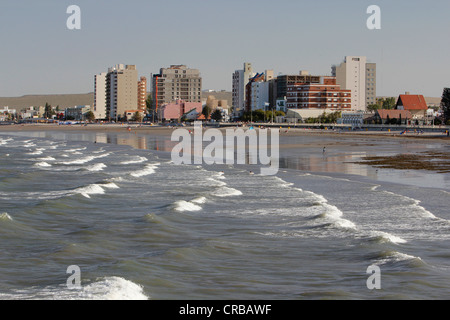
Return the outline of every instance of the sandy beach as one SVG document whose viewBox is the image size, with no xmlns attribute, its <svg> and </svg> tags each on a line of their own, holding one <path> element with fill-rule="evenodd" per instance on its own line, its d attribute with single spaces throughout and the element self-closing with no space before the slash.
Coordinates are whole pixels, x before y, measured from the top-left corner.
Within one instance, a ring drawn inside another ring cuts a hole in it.
<svg viewBox="0 0 450 320">
<path fill-rule="evenodd" d="M 418 134 L 411 133 L 402 135 L 398 132 L 380 131 L 342 131 L 295 128 L 279 128 L 280 167 L 313 172 L 328 172 L 360 175 L 375 178 L 381 176 L 379 169 L 387 169 L 381 172 L 388 172 L 391 180 L 402 179 L 401 175 L 393 175 L 393 171 L 413 171 L 419 177 L 423 172 L 435 174 L 440 174 L 450 172 L 450 151 L 448 147 L 450 140 L 447 136 L 441 133 L 429 132 Z M 95 142 L 106 142 L 105 136 L 115 135 L 116 143 L 129 145 L 135 148 L 166 152 L 170 152 L 177 142 L 171 141 L 171 135 L 176 128 L 183 128 L 193 130 L 193 127 L 180 127 L 116 124 L 63 125 L 49 124 L 26 124 L 22 125 L 6 125 L 0 126 L 0 134 L 36 132 L 51 134 L 67 133 L 82 134 L 89 134 L 97 137 Z M 225 134 L 227 129 L 233 129 L 237 127 L 224 127 L 219 129 Z"/>
<path fill-rule="evenodd" d="M 15 125 L 4 125 L 0 126 L 0 132 L 21 131 L 86 131 L 113 132 L 117 133 L 130 131 L 144 134 L 161 135 L 169 135 L 175 129 L 180 128 L 193 129 L 193 127 L 182 127 L 141 125 L 133 124 L 93 124 L 83 125 L 79 124 L 71 125 L 45 124 L 20 124 Z M 416 133 L 411 131 L 401 135 L 401 131 L 358 131 L 336 130 L 298 128 L 294 127 L 284 128 L 279 127 L 280 136 L 300 136 L 304 135 L 329 136 L 336 136 L 341 137 L 346 136 L 358 136 L 379 138 L 412 139 L 428 139 L 450 142 L 450 138 L 445 133 L 446 128 L 443 127 L 441 132 L 430 132 Z M 221 127 L 220 130 L 232 129 L 237 127 L 231 126 L 229 127 Z M 249 127 L 243 127 L 244 131 Z M 216 128 L 214 127 L 204 127 L 207 128 Z"/>
</svg>

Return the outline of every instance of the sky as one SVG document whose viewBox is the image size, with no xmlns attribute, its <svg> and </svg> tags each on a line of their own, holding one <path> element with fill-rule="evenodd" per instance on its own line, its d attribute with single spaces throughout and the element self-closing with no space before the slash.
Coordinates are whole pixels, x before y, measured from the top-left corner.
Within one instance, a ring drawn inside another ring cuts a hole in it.
<svg viewBox="0 0 450 320">
<path fill-rule="evenodd" d="M 140 76 L 150 77 L 150 73 L 158 73 L 161 68 L 176 64 L 183 64 L 200 70 L 203 80 L 203 89 L 231 91 L 232 72 L 243 68 L 243 62 L 251 62 L 256 73 L 271 69 L 276 74 L 297 74 L 301 70 L 306 70 L 315 75 L 331 75 L 331 65 L 341 63 L 345 56 L 366 56 L 369 62 L 377 62 L 377 96 L 396 96 L 407 91 L 432 97 L 440 97 L 444 87 L 450 87 L 450 43 L 448 36 L 450 29 L 450 1 L 446 0 L 319 0 L 315 1 L 295 0 L 164 0 L 94 0 L 0 0 L 0 96 L 11 97 L 32 94 L 60 94 L 93 92 L 94 75 L 100 73 L 117 64 L 136 64 Z M 381 10 L 381 30 L 369 30 L 365 23 L 371 15 L 366 12 L 369 5 L 378 5 Z M 66 12 L 69 5 L 78 5 L 81 11 L 81 30 L 69 30 L 66 23 L 71 14 Z"/>
</svg>

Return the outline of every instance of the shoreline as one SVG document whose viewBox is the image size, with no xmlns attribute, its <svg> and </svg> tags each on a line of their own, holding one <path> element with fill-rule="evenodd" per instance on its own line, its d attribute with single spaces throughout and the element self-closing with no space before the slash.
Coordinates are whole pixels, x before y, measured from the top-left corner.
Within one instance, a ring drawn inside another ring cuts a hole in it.
<svg viewBox="0 0 450 320">
<path fill-rule="evenodd" d="M 131 124 L 98 124 L 78 125 L 36 124 L 15 124 L 11 125 L 0 125 L 0 132 L 41 131 L 91 131 L 104 132 L 125 133 L 129 132 L 128 127 L 132 132 L 146 134 L 167 135 L 174 130 L 179 128 L 190 129 L 194 128 L 190 126 L 183 127 L 155 126 Z M 338 131 L 322 129 L 290 128 L 280 128 L 280 137 L 285 136 L 320 136 L 345 137 L 387 138 L 392 139 L 412 139 L 432 141 L 445 141 L 450 143 L 450 138 L 443 133 L 435 132 L 426 132 L 419 134 L 410 132 L 402 135 L 400 131 L 343 131 L 345 130 Z M 234 129 L 237 127 L 232 126 L 228 127 L 206 127 L 211 128 L 218 129 L 224 132 L 228 129 Z M 243 128 L 244 130 L 249 128 Z"/>
<path fill-rule="evenodd" d="M 394 133 L 370 134 L 363 132 L 354 132 L 340 133 L 329 131 L 324 131 L 297 129 L 291 129 L 286 133 L 281 131 L 279 143 L 279 170 L 291 169 L 307 173 L 348 175 L 364 177 L 373 181 L 381 181 L 402 184 L 450 189 L 447 177 L 450 170 L 450 151 L 447 147 L 450 140 L 445 137 L 436 138 L 408 136 L 395 136 Z M 5 135 L 17 133 L 43 133 L 48 138 L 59 138 L 59 134 L 74 134 L 77 142 L 80 137 L 76 138 L 79 134 L 85 134 L 89 136 L 88 141 L 99 143 L 113 143 L 130 146 L 137 149 L 146 149 L 157 154 L 165 153 L 169 155 L 176 142 L 171 141 L 171 134 L 175 128 L 155 126 L 131 126 L 130 132 L 127 125 L 62 125 L 32 124 L 30 125 L 20 125 L 0 126 L 0 135 Z M 109 142 L 106 137 L 110 135 L 115 138 L 114 142 Z M 226 128 L 219 129 L 224 133 Z M 402 155 L 413 155 L 407 158 Z M 188 129 L 193 127 L 179 127 Z M 326 146 L 326 152 L 322 151 Z"/>
</svg>

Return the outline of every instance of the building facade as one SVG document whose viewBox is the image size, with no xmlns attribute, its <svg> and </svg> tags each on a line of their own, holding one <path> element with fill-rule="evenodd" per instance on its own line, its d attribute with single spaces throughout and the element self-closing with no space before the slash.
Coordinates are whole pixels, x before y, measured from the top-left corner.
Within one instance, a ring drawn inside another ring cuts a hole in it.
<svg viewBox="0 0 450 320">
<path fill-rule="evenodd" d="M 120 64 L 108 69 L 106 80 L 106 114 L 107 118 L 114 119 L 116 120 L 123 117 L 126 110 L 136 110 L 138 103 L 138 72 L 135 65 L 126 65 Z"/>
<path fill-rule="evenodd" d="M 232 78 L 232 100 L 233 116 L 238 117 L 240 116 L 246 107 L 246 86 L 250 80 L 250 79 L 256 75 L 253 71 L 252 64 L 245 62 L 243 70 L 237 70 L 233 73 Z"/>
<path fill-rule="evenodd" d="M 153 108 L 156 110 L 164 104 L 170 103 L 177 100 L 182 100 L 188 102 L 194 102 L 199 103 L 201 102 L 202 80 L 199 70 L 188 68 L 184 65 L 172 65 L 168 68 L 161 68 L 159 74 L 152 75 L 152 88 Z"/>
<path fill-rule="evenodd" d="M 352 107 L 352 94 L 351 90 L 346 90 L 337 85 L 335 77 L 325 76 L 319 76 L 320 82 L 316 83 L 316 78 L 312 78 L 315 82 L 297 83 L 287 85 L 286 106 L 289 109 L 321 109 L 344 110 L 350 110 Z"/>
<path fill-rule="evenodd" d="M 169 103 L 161 105 L 158 109 L 158 118 L 161 120 L 173 120 L 180 121 L 184 114 L 188 114 L 194 112 L 197 114 L 201 114 L 203 106 L 201 102 L 188 102 L 181 100 L 176 100 L 176 101 Z"/>
<path fill-rule="evenodd" d="M 80 105 L 82 106 L 77 106 L 70 108 L 66 108 L 65 111 L 65 118 L 69 120 L 84 121 L 85 119 L 86 121 L 85 116 L 87 112 L 91 111 L 91 107 L 88 105 Z"/>
<path fill-rule="evenodd" d="M 94 101 L 93 112 L 96 119 L 107 119 L 106 96 L 106 83 L 107 73 L 101 73 L 94 76 Z"/>
<path fill-rule="evenodd" d="M 366 110 L 367 105 L 376 103 L 376 63 L 367 63 L 367 58 L 364 56 L 346 56 L 343 62 L 338 66 L 332 66 L 332 76 L 336 77 L 337 84 L 341 86 L 344 89 L 351 90 L 352 96 L 352 110 L 356 111 L 359 110 Z"/>
<path fill-rule="evenodd" d="M 397 101 L 396 108 L 398 110 L 408 110 L 411 114 L 411 119 L 420 123 L 422 123 L 426 120 L 428 107 L 425 98 L 421 95 L 404 94 L 400 95 Z"/>
<path fill-rule="evenodd" d="M 147 108 L 146 102 L 147 96 L 147 78 L 145 77 L 140 77 L 140 79 L 138 82 L 138 110 L 139 110 L 145 113 Z"/>
<path fill-rule="evenodd" d="M 293 85 L 297 83 L 314 83 L 319 84 L 321 80 L 320 76 L 315 76 L 311 75 L 306 71 L 300 71 L 298 75 L 281 75 L 277 77 L 276 84 L 276 93 L 275 95 L 276 99 L 283 99 L 287 96 L 288 86 Z"/>
<path fill-rule="evenodd" d="M 376 104 L 376 95 L 377 83 L 376 78 L 377 74 L 376 63 L 366 63 L 366 107 L 370 105 L 372 105 Z"/>
</svg>

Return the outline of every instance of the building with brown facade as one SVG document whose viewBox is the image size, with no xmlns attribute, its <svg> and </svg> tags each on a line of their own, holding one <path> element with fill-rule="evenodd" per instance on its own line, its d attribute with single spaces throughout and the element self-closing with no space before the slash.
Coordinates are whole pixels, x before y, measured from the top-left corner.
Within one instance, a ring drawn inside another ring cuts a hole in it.
<svg viewBox="0 0 450 320">
<path fill-rule="evenodd" d="M 286 105 L 288 109 L 296 109 L 313 108 L 339 110 L 351 110 L 352 106 L 352 95 L 351 90 L 345 90 L 336 84 L 336 77 L 326 76 L 320 76 L 319 80 L 315 77 L 310 77 L 311 81 L 300 83 L 287 84 L 286 101 Z"/>
<path fill-rule="evenodd" d="M 138 82 L 138 110 L 143 111 L 145 112 L 146 110 L 147 89 L 147 78 L 142 76 Z"/>
</svg>

